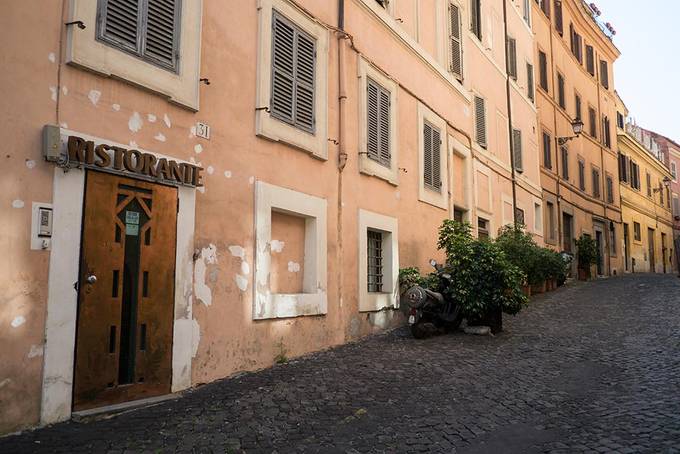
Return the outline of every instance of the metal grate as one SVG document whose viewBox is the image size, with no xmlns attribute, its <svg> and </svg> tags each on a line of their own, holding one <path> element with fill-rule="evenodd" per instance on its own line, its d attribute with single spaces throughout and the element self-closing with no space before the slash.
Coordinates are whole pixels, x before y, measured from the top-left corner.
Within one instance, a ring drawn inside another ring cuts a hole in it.
<svg viewBox="0 0 680 454">
<path fill-rule="evenodd" d="M 368 292 L 383 292 L 383 258 L 382 237 L 382 233 L 377 231 L 367 230 L 367 280 Z"/>
</svg>

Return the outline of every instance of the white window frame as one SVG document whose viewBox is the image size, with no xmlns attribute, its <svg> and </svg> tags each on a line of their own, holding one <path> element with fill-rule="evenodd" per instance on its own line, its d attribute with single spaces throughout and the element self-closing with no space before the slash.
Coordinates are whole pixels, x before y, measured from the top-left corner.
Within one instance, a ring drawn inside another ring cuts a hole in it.
<svg viewBox="0 0 680 454">
<path fill-rule="evenodd" d="M 544 234 L 544 224 L 543 207 L 542 200 L 535 197 L 533 198 L 534 212 L 534 221 L 533 230 L 534 234 L 542 237 Z"/>
<path fill-rule="evenodd" d="M 255 286 L 252 316 L 253 320 L 327 314 L 327 200 L 321 198 L 270 184 L 257 180 L 255 187 L 256 194 L 255 205 Z M 272 228 L 271 217 L 272 210 L 295 216 L 299 216 L 305 218 L 305 229 L 303 277 L 303 292 L 294 294 L 277 294 L 271 292 L 270 276 L 271 272 L 271 232 Z"/>
<path fill-rule="evenodd" d="M 288 0 L 258 0 L 258 38 L 256 107 L 256 135 L 273 141 L 282 142 L 307 152 L 319 159 L 326 160 L 328 156 L 328 59 L 329 31 Z M 276 118 L 268 112 L 271 98 L 272 32 L 272 17 L 275 10 L 316 40 L 315 81 L 314 85 L 315 133 L 309 133 Z"/>
<path fill-rule="evenodd" d="M 66 54 L 65 61 L 70 64 L 88 69 L 102 75 L 118 78 L 143 87 L 160 94 L 177 104 L 195 111 L 199 110 L 199 89 L 201 40 L 202 0 L 183 1 L 180 22 L 181 37 L 179 47 L 180 55 L 177 74 L 143 59 L 96 39 L 96 30 L 98 2 L 94 0 L 71 0 L 68 15 L 67 22 L 81 21 L 88 26 L 84 29 L 73 26 L 67 27 Z"/>
<path fill-rule="evenodd" d="M 397 83 L 372 66 L 364 59 L 359 56 L 358 69 L 358 77 L 360 81 L 358 85 L 359 91 L 359 146 L 360 151 L 359 158 L 359 171 L 364 174 L 380 178 L 396 186 L 399 184 L 398 153 L 398 136 L 397 132 L 398 116 L 397 108 L 398 100 L 398 87 Z M 390 124 L 389 133 L 390 155 L 390 168 L 385 166 L 368 157 L 367 135 L 367 78 L 369 78 L 390 92 Z"/>
<path fill-rule="evenodd" d="M 419 200 L 423 202 L 445 210 L 449 210 L 448 203 L 448 167 L 447 162 L 448 156 L 447 127 L 446 122 L 423 104 L 418 102 L 418 154 L 419 166 L 418 170 L 419 174 Z M 423 135 L 424 125 L 426 121 L 435 127 L 439 129 L 442 142 L 440 149 L 441 192 L 436 192 L 425 187 L 424 180 L 424 137 Z"/>
<path fill-rule="evenodd" d="M 358 278 L 359 286 L 359 312 L 377 311 L 387 308 L 398 308 L 399 285 L 398 280 L 399 261 L 398 240 L 398 219 L 365 210 L 359 208 L 359 247 L 358 253 L 359 267 L 359 274 Z M 368 229 L 382 232 L 383 265 L 383 292 L 368 292 L 367 233 Z"/>
</svg>

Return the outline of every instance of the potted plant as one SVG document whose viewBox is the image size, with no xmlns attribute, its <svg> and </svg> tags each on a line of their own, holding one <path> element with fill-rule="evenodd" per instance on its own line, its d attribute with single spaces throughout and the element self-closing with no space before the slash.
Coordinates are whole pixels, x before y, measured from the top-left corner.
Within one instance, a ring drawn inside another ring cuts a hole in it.
<svg viewBox="0 0 680 454">
<path fill-rule="evenodd" d="M 588 280 L 591 276 L 591 267 L 597 263 L 599 253 L 596 242 L 590 235 L 582 234 L 581 237 L 576 240 L 579 278 L 581 280 Z"/>
<path fill-rule="evenodd" d="M 452 277 L 450 285 L 443 290 L 461 306 L 462 315 L 467 319 L 469 325 L 483 325 L 490 326 L 492 332 L 496 333 L 502 331 L 502 313 L 517 314 L 528 300 L 521 290 L 526 278 L 525 274 L 516 266 L 510 262 L 502 249 L 496 242 L 475 240 L 470 233 L 470 226 L 466 223 L 462 224 L 452 220 L 445 220 L 440 228 L 439 235 L 438 248 L 445 251 L 447 259 L 447 266 L 452 269 Z"/>
<path fill-rule="evenodd" d="M 530 296 L 534 287 L 540 294 L 540 282 L 542 278 L 542 274 L 540 266 L 536 266 L 536 254 L 538 247 L 530 233 L 526 232 L 524 224 L 515 224 L 513 225 L 506 225 L 499 230 L 499 234 L 496 239 L 496 243 L 505 254 L 508 261 L 520 269 L 526 275 L 526 279 L 522 284 L 522 290 L 527 297 Z"/>
</svg>

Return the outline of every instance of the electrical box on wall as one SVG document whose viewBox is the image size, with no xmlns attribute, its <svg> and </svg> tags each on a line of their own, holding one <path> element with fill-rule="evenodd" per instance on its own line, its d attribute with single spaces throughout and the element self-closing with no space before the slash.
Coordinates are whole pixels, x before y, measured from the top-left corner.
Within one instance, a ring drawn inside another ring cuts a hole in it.
<svg viewBox="0 0 680 454">
<path fill-rule="evenodd" d="M 61 131 L 59 127 L 54 125 L 45 125 L 43 128 L 43 154 L 46 161 L 58 161 L 61 154 Z"/>
<path fill-rule="evenodd" d="M 33 202 L 32 207 L 31 238 L 31 250 L 47 250 L 51 249 L 51 240 L 53 227 L 53 214 L 52 205 L 48 203 Z"/>
</svg>

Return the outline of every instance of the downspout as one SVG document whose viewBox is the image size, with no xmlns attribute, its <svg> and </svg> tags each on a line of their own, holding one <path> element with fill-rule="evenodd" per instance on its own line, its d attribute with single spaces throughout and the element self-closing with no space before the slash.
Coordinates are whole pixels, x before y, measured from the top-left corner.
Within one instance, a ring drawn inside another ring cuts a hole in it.
<svg viewBox="0 0 680 454">
<path fill-rule="evenodd" d="M 505 38 L 505 60 L 506 72 L 505 76 L 506 82 L 506 97 L 508 117 L 509 141 L 511 172 L 512 192 L 513 214 L 513 220 L 514 224 L 517 224 L 517 210 L 516 187 L 515 151 L 513 145 L 513 127 L 511 101 L 511 87 L 509 71 L 508 32 L 507 9 L 507 0 L 503 0 L 503 19 Z"/>
<path fill-rule="evenodd" d="M 338 0 L 338 28 L 337 34 L 338 61 L 338 146 L 337 213 L 337 231 L 338 257 L 337 261 L 338 265 L 337 273 L 338 277 L 337 292 L 339 304 L 342 305 L 342 294 L 344 286 L 344 263 L 343 234 L 343 173 L 347 160 L 347 155 L 345 147 L 345 137 L 346 111 L 345 106 L 347 97 L 346 90 L 346 83 L 344 71 L 345 47 L 345 40 L 348 36 L 344 31 L 344 0 Z"/>
</svg>

